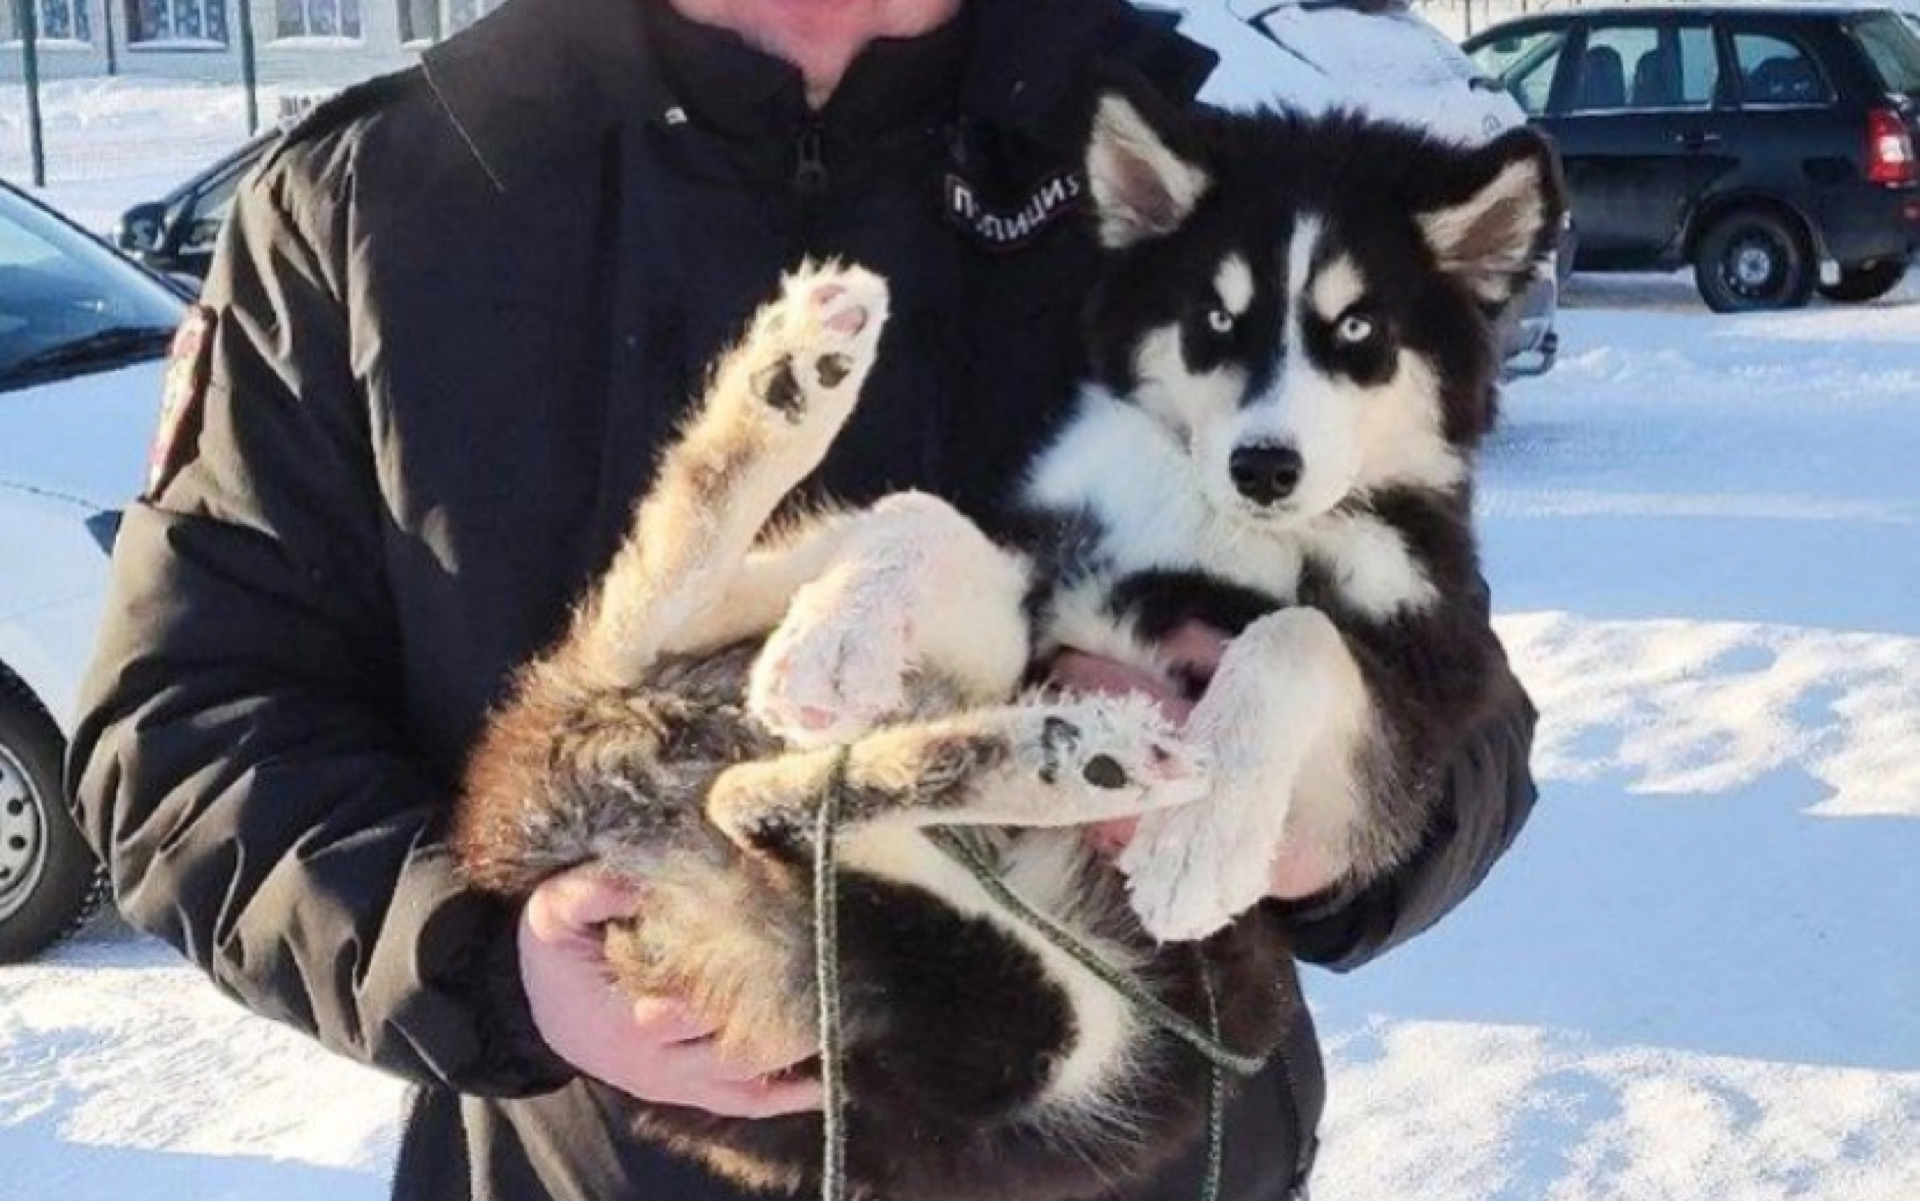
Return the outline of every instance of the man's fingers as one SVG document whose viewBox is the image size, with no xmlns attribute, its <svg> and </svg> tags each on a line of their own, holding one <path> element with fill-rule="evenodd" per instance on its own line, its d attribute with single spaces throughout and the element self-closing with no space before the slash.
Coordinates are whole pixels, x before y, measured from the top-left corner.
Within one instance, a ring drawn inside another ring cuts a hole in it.
<svg viewBox="0 0 1920 1201">
<path fill-rule="evenodd" d="M 817 1046 L 795 1045 L 784 1047 L 755 1047 L 730 1056 L 716 1046 L 711 1069 L 717 1079 L 732 1082 L 743 1083 L 779 1074 L 813 1057 L 817 1052 Z"/>
<path fill-rule="evenodd" d="M 745 1084 L 776 1076 L 814 1056 L 818 1047 L 808 1040 L 781 1045 L 761 1044 L 729 1050 L 703 1035 L 712 1033 L 710 1029 L 690 1039 L 670 1040 L 674 1045 L 664 1047 L 659 1053 L 674 1056 L 676 1072 L 731 1084 Z"/>
<path fill-rule="evenodd" d="M 713 1034 L 718 1026 L 686 1006 L 669 998 L 642 998 L 631 1006 L 631 1014 L 635 1034 L 645 1043 L 652 1047 L 694 1043 Z"/>
<path fill-rule="evenodd" d="M 623 1053 L 619 1065 L 610 1065 L 601 1078 L 633 1094 L 667 1104 L 689 1106 L 730 1117 L 761 1118 L 820 1109 L 823 1100 L 818 1081 L 789 1079 L 766 1072 L 735 1076 L 739 1067 L 721 1067 L 725 1062 L 711 1042 L 690 1042 L 632 1046 Z"/>
<path fill-rule="evenodd" d="M 595 868 L 587 867 L 564 874 L 542 884 L 534 895 L 535 909 L 571 932 L 584 932 L 613 919 L 632 916 L 641 906 L 642 896 L 638 889 L 609 880 Z"/>
<path fill-rule="evenodd" d="M 762 1119 L 820 1110 L 824 1103 L 822 1088 L 817 1081 L 762 1080 L 740 1083 L 718 1083 L 706 1090 L 696 1104 L 710 1112 L 746 1119 Z"/>
</svg>

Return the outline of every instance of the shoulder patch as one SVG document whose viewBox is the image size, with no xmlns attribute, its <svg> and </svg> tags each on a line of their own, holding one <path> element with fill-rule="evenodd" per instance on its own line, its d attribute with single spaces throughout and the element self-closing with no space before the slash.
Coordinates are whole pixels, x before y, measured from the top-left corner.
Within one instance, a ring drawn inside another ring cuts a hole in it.
<svg viewBox="0 0 1920 1201">
<path fill-rule="evenodd" d="M 159 421 L 150 452 L 143 499 L 153 500 L 197 449 L 202 417 L 201 411 L 210 374 L 210 359 L 217 316 L 206 306 L 191 307 L 174 337 L 165 374 Z"/>
</svg>

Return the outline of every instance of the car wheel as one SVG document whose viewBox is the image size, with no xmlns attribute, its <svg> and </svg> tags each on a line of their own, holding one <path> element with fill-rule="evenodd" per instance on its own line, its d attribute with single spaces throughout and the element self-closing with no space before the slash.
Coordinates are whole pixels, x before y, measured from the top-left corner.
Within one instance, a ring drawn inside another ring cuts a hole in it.
<svg viewBox="0 0 1920 1201">
<path fill-rule="evenodd" d="M 1858 303 L 1876 300 L 1886 295 L 1899 285 L 1907 274 L 1908 264 L 1905 259 L 1892 259 L 1860 267 L 1842 268 L 1837 283 L 1819 285 L 1819 293 L 1831 301 Z"/>
<path fill-rule="evenodd" d="M 106 898 L 105 876 L 64 804 L 61 782 L 62 739 L 57 728 L 30 695 L 14 681 L 0 675 L 0 963 L 20 962 L 32 957 L 83 925 Z"/>
<path fill-rule="evenodd" d="M 1802 234 L 1789 220 L 1765 209 L 1741 209 L 1719 219 L 1699 242 L 1694 259 L 1696 284 L 1707 305 L 1717 313 L 1797 308 L 1809 302 L 1815 281 L 1810 251 Z"/>
</svg>

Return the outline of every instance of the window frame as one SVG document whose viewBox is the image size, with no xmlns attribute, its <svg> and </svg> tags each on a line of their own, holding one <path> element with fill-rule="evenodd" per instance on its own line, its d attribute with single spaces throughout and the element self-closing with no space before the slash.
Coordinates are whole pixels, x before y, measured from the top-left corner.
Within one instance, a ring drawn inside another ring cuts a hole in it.
<svg viewBox="0 0 1920 1201">
<path fill-rule="evenodd" d="M 203 28 L 206 24 L 205 13 L 217 9 L 221 14 L 222 37 L 186 38 L 171 30 L 163 36 L 135 37 L 145 22 L 139 15 L 143 0 L 121 0 L 125 49 L 138 53 L 229 53 L 234 47 L 232 26 L 227 22 L 225 0 L 157 0 L 167 11 L 170 25 L 174 19 L 173 14 L 184 6 L 194 6 L 201 11 Z"/>
<path fill-rule="evenodd" d="M 1781 27 L 1772 22 L 1756 21 L 1742 15 L 1724 15 L 1716 18 L 1723 61 L 1723 78 L 1730 77 L 1731 87 L 1730 105 L 1737 111 L 1750 113 L 1819 111 L 1829 109 L 1839 103 L 1840 92 L 1814 44 L 1794 30 Z M 1750 101 L 1746 94 L 1746 74 L 1741 66 L 1735 42 L 1736 36 L 1742 34 L 1760 36 L 1788 44 L 1797 50 L 1811 65 L 1826 93 L 1821 100 L 1777 102 Z"/>
<path fill-rule="evenodd" d="M 448 0 L 426 0 L 433 11 L 436 29 L 431 36 L 409 36 L 410 0 L 395 0 L 396 18 L 396 33 L 402 49 L 419 50 L 445 39 L 448 22 Z"/>
<path fill-rule="evenodd" d="M 283 15 L 282 6 L 290 0 L 277 0 L 274 6 L 274 35 L 269 44 L 297 49 L 303 46 L 323 45 L 327 48 L 334 48 L 336 43 L 351 42 L 356 47 L 364 45 L 366 24 L 365 0 L 356 0 L 355 14 L 358 29 L 351 33 L 317 33 L 310 30 L 294 33 L 287 32 L 282 25 Z M 321 0 L 291 0 L 299 5 L 305 24 L 312 25 L 312 6 Z M 331 0 L 337 11 L 343 13 L 348 0 Z M 252 0 L 235 0 L 239 3 L 250 3 Z"/>
<path fill-rule="evenodd" d="M 432 37 L 409 36 L 406 28 L 407 6 L 408 0 L 395 0 L 397 37 L 403 50 L 419 51 L 462 32 L 501 7 L 507 0 L 473 0 L 474 16 L 464 24 L 455 26 L 453 21 L 455 0 L 431 0 L 438 29 Z"/>
<path fill-rule="evenodd" d="M 95 49 L 91 0 L 29 0 L 35 6 L 35 44 L 38 49 Z M 48 34 L 47 10 L 52 6 L 64 7 L 70 13 L 76 29 L 84 28 L 80 34 L 66 36 L 52 36 Z M 13 27 L 0 37 L 0 47 L 21 48 L 23 41 L 19 28 Z M 14 23 L 16 0 L 0 0 L 10 25 Z"/>
<path fill-rule="evenodd" d="M 1556 117 L 1592 119 L 1611 117 L 1705 115 L 1726 111 L 1731 105 L 1728 59 L 1717 25 L 1712 16 L 1663 12 L 1640 15 L 1625 7 L 1587 15 L 1581 21 L 1577 56 L 1563 55 L 1562 79 L 1555 86 L 1555 105 L 1550 114 Z M 1616 108 L 1578 108 L 1571 105 L 1594 33 L 1616 28 L 1643 28 L 1655 30 L 1658 45 L 1670 37 L 1676 42 L 1685 29 L 1703 29 L 1706 33 L 1716 72 L 1710 96 L 1705 103 L 1652 106 L 1638 106 L 1628 103 Z"/>
</svg>

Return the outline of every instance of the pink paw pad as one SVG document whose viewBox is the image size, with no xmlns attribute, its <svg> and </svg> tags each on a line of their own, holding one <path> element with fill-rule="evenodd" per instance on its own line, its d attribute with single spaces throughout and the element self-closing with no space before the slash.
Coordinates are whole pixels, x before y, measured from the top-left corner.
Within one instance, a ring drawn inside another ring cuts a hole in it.
<svg viewBox="0 0 1920 1201">
<path fill-rule="evenodd" d="M 856 336 L 865 329 L 869 320 L 869 313 L 865 308 L 854 306 L 825 316 L 824 323 L 827 329 L 846 336 Z M 812 300 L 817 309 L 826 310 L 847 294 L 847 288 L 836 284 L 824 284 L 815 290 Z"/>
</svg>

